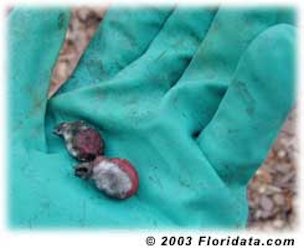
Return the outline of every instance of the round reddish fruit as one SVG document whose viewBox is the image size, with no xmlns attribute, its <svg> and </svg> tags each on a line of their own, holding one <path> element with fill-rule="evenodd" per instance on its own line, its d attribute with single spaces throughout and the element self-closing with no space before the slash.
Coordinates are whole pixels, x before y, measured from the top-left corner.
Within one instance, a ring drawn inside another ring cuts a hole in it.
<svg viewBox="0 0 304 248">
<path fill-rule="evenodd" d="M 68 122 L 64 122 L 57 126 L 54 130 L 54 134 L 55 134 L 61 137 L 65 140 L 66 147 L 70 155 L 80 161 L 93 161 L 98 155 L 102 155 L 104 148 L 104 142 L 101 135 L 96 128 L 85 122 L 81 120 L 80 121 Z"/>
<path fill-rule="evenodd" d="M 125 199 L 130 197 L 136 193 L 138 189 L 139 182 L 137 173 L 134 167 L 129 161 L 125 159 L 115 158 L 109 159 L 102 156 L 98 156 L 93 162 L 92 171 L 92 179 L 94 180 L 97 187 L 99 189 L 108 195 L 114 198 L 121 199 Z"/>
</svg>

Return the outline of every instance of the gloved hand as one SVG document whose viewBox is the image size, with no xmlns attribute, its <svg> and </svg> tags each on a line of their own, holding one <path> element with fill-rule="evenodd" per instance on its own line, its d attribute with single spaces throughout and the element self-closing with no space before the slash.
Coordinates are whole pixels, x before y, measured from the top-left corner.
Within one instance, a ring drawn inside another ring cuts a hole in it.
<svg viewBox="0 0 304 248">
<path fill-rule="evenodd" d="M 292 104 L 293 90 L 293 27 L 282 23 L 292 22 L 288 13 L 272 10 L 260 11 L 236 11 L 223 9 L 218 11 L 211 25 L 212 14 L 202 10 L 175 11 L 168 19 L 162 30 L 142 56 L 108 80 L 60 94 L 53 98 L 49 104 L 46 126 L 48 131 L 58 122 L 79 119 L 83 119 L 97 126 L 102 130 L 106 143 L 106 155 L 128 158 L 136 167 L 140 178 L 140 187 L 137 195 L 125 201 L 114 201 L 102 195 L 89 185 L 73 177 L 67 165 L 71 161 L 63 151 L 63 145 L 46 132 L 48 153 L 24 152 L 29 157 L 34 156 L 25 173 L 21 171 L 14 160 L 14 173 L 19 170 L 20 187 L 13 194 L 13 216 L 18 224 L 30 223 L 34 225 L 81 225 L 112 227 L 194 226 L 205 227 L 217 226 L 226 227 L 244 226 L 247 214 L 245 187 L 251 175 L 262 161 Z M 76 70 L 88 67 L 86 54 Z M 18 212 L 17 205 L 28 203 L 31 199 L 30 205 Z M 89 72 L 91 78 L 99 78 L 99 71 Z M 190 60 L 201 41 L 200 46 L 189 66 Z"/>
</svg>

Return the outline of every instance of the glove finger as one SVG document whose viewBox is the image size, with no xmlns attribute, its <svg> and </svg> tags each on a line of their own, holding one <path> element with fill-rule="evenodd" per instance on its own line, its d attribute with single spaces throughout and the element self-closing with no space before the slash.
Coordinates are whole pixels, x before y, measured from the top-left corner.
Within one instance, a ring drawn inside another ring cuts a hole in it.
<svg viewBox="0 0 304 248">
<path fill-rule="evenodd" d="M 8 76 L 9 88 L 9 121 L 10 133 L 15 135 L 18 140 L 23 140 L 27 142 L 27 147 L 32 146 L 43 147 L 44 141 L 44 117 L 48 91 L 52 70 L 66 33 L 69 19 L 69 11 L 62 9 L 31 9 L 15 8 L 9 16 L 8 40 L 9 58 L 9 72 Z"/>
<path fill-rule="evenodd" d="M 216 111 L 220 102 L 226 91 L 241 56 L 255 37 L 269 27 L 279 23 L 293 23 L 294 15 L 293 11 L 288 9 L 247 9 L 235 10 L 222 8 L 218 12 L 206 37 L 183 75 L 176 85 L 166 95 L 164 99 L 164 104 L 166 112 L 176 114 L 186 127 L 190 133 L 194 135 L 207 125 Z"/>
<path fill-rule="evenodd" d="M 231 84 L 220 105 L 215 115 L 211 121 L 198 137 L 197 141 L 203 152 L 214 167 L 223 180 L 230 184 L 240 184 L 245 185 L 262 162 L 279 131 L 284 121 L 294 102 L 295 73 L 294 68 L 294 59 L 295 53 L 294 49 L 295 33 L 295 27 L 285 24 L 281 24 L 270 28 L 261 34 L 252 44 L 245 53 L 236 71 Z"/>
<path fill-rule="evenodd" d="M 167 91 L 172 87 L 183 73 L 185 69 L 188 65 L 193 55 L 208 31 L 210 26 L 217 11 L 217 8 L 186 9 L 182 7 L 175 10 L 173 14 L 166 23 L 162 31 L 156 38 L 150 46 L 146 53 L 142 57 L 136 61 L 125 71 L 120 75 L 123 77 L 133 77 L 138 74 L 137 83 L 155 87 Z"/>
<path fill-rule="evenodd" d="M 137 58 L 143 53 L 162 27 L 163 24 L 171 14 L 173 10 L 172 8 L 154 8 L 113 8 L 108 10 L 104 18 L 98 28 L 93 38 L 77 66 L 73 74 L 60 89 L 57 94 L 67 92 L 85 86 L 97 84 L 109 79 Z"/>
</svg>

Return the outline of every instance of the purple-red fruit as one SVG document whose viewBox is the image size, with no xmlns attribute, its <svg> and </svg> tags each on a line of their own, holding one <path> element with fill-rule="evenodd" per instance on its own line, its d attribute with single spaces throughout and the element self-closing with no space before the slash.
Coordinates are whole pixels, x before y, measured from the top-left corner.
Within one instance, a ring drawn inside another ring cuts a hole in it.
<svg viewBox="0 0 304 248">
<path fill-rule="evenodd" d="M 54 131 L 55 134 L 62 137 L 65 141 L 66 147 L 69 153 L 79 161 L 91 161 L 95 159 L 99 155 L 103 155 L 104 146 L 104 142 L 101 136 L 96 129 L 89 125 L 83 121 L 78 121 L 74 122 L 65 122 L 60 124 Z"/>
<path fill-rule="evenodd" d="M 130 162 L 124 159 L 116 158 L 109 159 L 102 156 L 99 156 L 93 161 L 79 164 L 75 169 L 75 175 L 84 179 L 90 179 L 94 181 L 97 188 L 109 196 L 118 199 L 125 199 L 130 197 L 136 193 L 138 189 L 139 181 L 137 173 L 135 169 Z"/>
</svg>

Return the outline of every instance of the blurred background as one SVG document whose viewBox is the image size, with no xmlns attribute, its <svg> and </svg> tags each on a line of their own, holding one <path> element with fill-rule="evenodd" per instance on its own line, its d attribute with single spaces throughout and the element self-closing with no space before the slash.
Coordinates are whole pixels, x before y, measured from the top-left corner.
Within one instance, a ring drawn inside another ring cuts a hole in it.
<svg viewBox="0 0 304 248">
<path fill-rule="evenodd" d="M 248 228 L 259 230 L 289 230 L 294 228 L 297 224 L 296 202 L 297 190 L 296 180 L 297 170 L 296 165 L 298 153 L 298 143 L 296 133 L 296 127 L 297 117 L 295 108 L 290 114 L 267 158 L 250 183 L 248 187 L 248 195 L 250 211 L 250 215 L 248 221 Z M 79 7 L 74 8 L 66 39 L 53 73 L 49 96 L 54 93 L 73 71 L 78 61 L 100 22 L 101 22 L 106 10 L 104 7 Z"/>
</svg>

